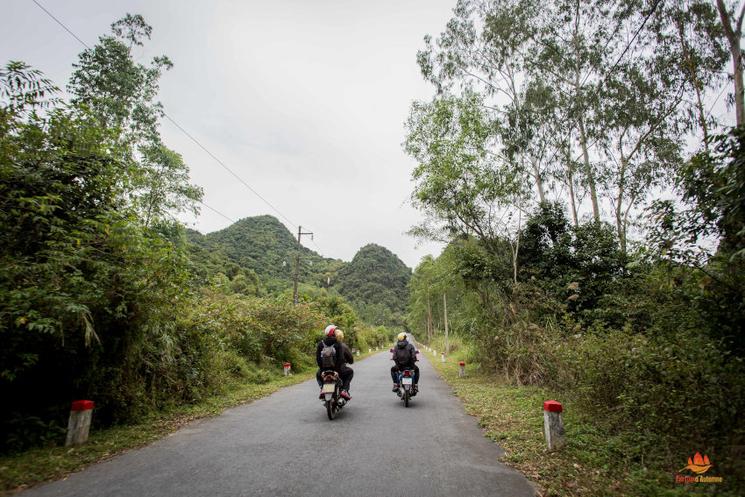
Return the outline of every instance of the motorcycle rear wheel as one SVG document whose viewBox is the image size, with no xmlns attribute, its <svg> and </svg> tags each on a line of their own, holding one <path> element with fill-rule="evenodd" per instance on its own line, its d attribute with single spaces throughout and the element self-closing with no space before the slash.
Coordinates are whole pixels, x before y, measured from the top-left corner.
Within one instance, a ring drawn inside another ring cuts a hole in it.
<svg viewBox="0 0 745 497">
<path fill-rule="evenodd" d="M 335 418 L 337 411 L 336 405 L 334 401 L 335 400 L 325 401 L 327 412 L 327 413 L 329 420 L 333 420 Z"/>
<path fill-rule="evenodd" d="M 405 390 L 403 395 L 404 405 L 407 409 L 409 407 L 409 403 L 410 395 L 408 390 Z"/>
</svg>

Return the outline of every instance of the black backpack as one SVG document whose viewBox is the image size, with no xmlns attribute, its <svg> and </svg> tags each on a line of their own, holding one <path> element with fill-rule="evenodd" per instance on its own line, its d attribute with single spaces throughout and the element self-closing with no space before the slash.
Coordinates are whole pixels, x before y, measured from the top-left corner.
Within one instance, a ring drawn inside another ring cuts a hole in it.
<svg viewBox="0 0 745 497">
<path fill-rule="evenodd" d="M 396 365 L 401 366 L 406 366 L 410 365 L 411 361 L 411 353 L 408 342 L 404 341 L 398 341 L 396 347 L 394 350 L 394 354 L 393 358 Z"/>
<path fill-rule="evenodd" d="M 334 346 L 334 344 L 330 345 L 323 343 L 323 347 L 320 354 L 321 362 L 321 367 L 324 369 L 335 369 L 336 365 L 336 349 Z"/>
</svg>

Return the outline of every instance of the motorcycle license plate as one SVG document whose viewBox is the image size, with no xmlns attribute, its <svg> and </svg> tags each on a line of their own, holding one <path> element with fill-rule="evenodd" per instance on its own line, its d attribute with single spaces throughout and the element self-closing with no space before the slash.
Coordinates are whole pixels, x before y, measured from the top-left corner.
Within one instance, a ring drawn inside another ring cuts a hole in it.
<svg viewBox="0 0 745 497">
<path fill-rule="evenodd" d="M 323 393 L 333 393 L 335 390 L 335 386 L 334 384 L 328 383 L 329 384 L 324 384 L 322 389 Z"/>
<path fill-rule="evenodd" d="M 412 378 L 403 378 L 402 382 L 404 386 L 405 385 L 412 385 L 413 381 Z"/>
</svg>

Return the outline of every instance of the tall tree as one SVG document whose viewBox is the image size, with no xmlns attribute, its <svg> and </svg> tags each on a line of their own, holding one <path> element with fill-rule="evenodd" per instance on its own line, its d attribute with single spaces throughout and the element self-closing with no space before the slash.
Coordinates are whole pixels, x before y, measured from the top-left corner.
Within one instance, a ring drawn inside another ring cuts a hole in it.
<svg viewBox="0 0 745 497">
<path fill-rule="evenodd" d="M 720 17 L 721 22 L 727 41 L 733 66 L 734 94 L 734 98 L 736 122 L 738 126 L 745 124 L 745 88 L 743 84 L 743 65 L 741 44 L 743 21 L 745 14 L 745 2 L 742 3 L 736 18 L 734 11 L 727 6 L 724 0 L 716 0 L 716 4 Z"/>
<path fill-rule="evenodd" d="M 687 0 L 683 2 L 669 2 L 659 5 L 658 12 L 650 22 L 650 30 L 655 34 L 655 43 L 660 45 L 660 53 L 667 54 L 670 63 L 675 66 L 687 85 L 684 90 L 683 112 L 687 120 L 686 131 L 696 134 L 696 128 L 700 131 L 704 146 L 707 149 L 711 131 L 717 124 L 710 112 L 706 110 L 706 91 L 721 84 L 721 74 L 727 59 L 727 51 L 724 46 L 724 34 L 720 24 L 716 7 L 706 0 Z"/>
<path fill-rule="evenodd" d="M 540 4 L 533 0 L 523 0 L 490 2 L 482 0 L 460 0 L 454 10 L 454 16 L 438 39 L 433 42 L 431 37 L 425 37 L 425 49 L 419 52 L 417 57 L 423 76 L 437 88 L 438 94 L 456 94 L 466 91 L 478 92 L 482 97 L 481 103 L 501 125 L 494 127 L 494 131 L 509 150 L 507 156 L 513 169 L 533 184 L 538 203 L 546 201 L 546 150 L 552 143 L 539 140 L 534 130 L 538 123 L 531 120 L 528 115 L 537 103 L 530 99 L 537 93 L 524 85 L 524 78 L 529 60 L 532 28 L 535 17 L 540 14 Z M 501 153 L 500 149 L 493 149 L 491 153 Z"/>
<path fill-rule="evenodd" d="M 112 24 L 112 35 L 101 36 L 98 44 L 81 53 L 68 87 L 74 104 L 88 108 L 100 121 L 105 128 L 116 131 L 115 136 L 124 154 L 122 158 L 131 170 L 126 188 L 129 203 L 148 226 L 170 221 L 172 213 L 187 210 L 198 211 L 197 203 L 202 197 L 202 189 L 189 183 L 188 168 L 179 155 L 162 144 L 158 128 L 160 119 L 163 115 L 162 105 L 156 99 L 159 80 L 163 72 L 173 66 L 167 56 L 154 57 L 148 66 L 135 62 L 132 52 L 133 46 L 142 46 L 145 39 L 149 39 L 152 29 L 140 15 L 128 15 Z"/>
</svg>

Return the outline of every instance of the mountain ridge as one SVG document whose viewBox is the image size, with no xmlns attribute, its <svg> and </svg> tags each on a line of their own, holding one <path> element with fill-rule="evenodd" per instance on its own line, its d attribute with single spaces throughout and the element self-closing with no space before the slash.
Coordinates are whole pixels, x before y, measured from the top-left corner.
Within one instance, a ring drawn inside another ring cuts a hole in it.
<svg viewBox="0 0 745 497">
<path fill-rule="evenodd" d="M 311 249 L 300 244 L 300 257 L 299 282 L 338 292 L 352 304 L 365 321 L 375 324 L 393 324 L 401 321 L 408 298 L 408 283 L 412 270 L 393 252 L 379 244 L 369 243 L 359 249 L 351 261 L 324 257 Z M 223 258 L 245 271 L 254 272 L 269 291 L 280 291 L 291 286 L 297 250 L 297 239 L 282 222 L 271 214 L 243 218 L 223 229 L 204 234 L 192 229 L 187 230 L 186 237 L 192 247 L 192 253 L 197 257 L 214 259 Z"/>
</svg>

